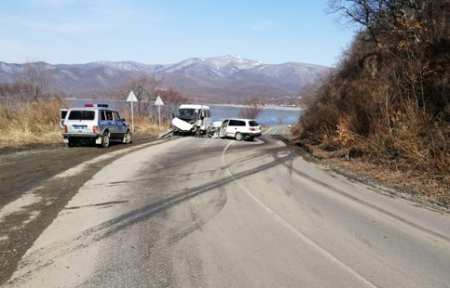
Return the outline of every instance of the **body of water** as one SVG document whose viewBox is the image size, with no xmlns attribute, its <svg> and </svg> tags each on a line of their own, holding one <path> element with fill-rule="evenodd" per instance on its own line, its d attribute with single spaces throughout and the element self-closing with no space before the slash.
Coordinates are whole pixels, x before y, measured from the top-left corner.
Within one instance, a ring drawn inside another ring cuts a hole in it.
<svg viewBox="0 0 450 288">
<path fill-rule="evenodd" d="M 302 110 L 277 108 L 264 108 L 258 115 L 256 119 L 260 124 L 268 126 L 277 125 L 287 125 L 296 123 L 299 119 L 303 112 Z M 241 107 L 227 106 L 210 106 L 211 110 L 211 114 L 213 121 L 217 121 L 222 120 L 226 118 L 240 118 Z"/>
</svg>

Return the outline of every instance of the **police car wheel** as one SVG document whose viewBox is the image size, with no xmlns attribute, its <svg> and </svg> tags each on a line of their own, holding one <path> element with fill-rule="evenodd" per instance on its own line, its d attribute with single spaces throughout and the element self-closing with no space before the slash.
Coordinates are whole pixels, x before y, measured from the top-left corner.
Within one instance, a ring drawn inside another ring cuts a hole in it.
<svg viewBox="0 0 450 288">
<path fill-rule="evenodd" d="M 103 135 L 102 142 L 102 147 L 104 148 L 108 148 L 110 145 L 110 134 L 109 132 L 105 132 Z"/>
<path fill-rule="evenodd" d="M 123 141 L 122 142 L 126 144 L 128 144 L 132 143 L 132 135 L 130 131 L 128 131 L 124 134 L 123 139 Z"/>
<path fill-rule="evenodd" d="M 70 148 L 74 147 L 75 145 L 74 140 L 73 140 L 69 138 L 67 143 L 66 146 Z"/>
</svg>

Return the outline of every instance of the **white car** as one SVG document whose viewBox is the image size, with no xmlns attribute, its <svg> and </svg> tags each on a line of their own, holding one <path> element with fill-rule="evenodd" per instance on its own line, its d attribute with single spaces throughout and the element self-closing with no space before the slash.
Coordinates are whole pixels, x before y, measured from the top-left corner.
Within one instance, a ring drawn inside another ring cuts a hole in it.
<svg viewBox="0 0 450 288">
<path fill-rule="evenodd" d="M 234 138 L 239 141 L 243 140 L 243 139 L 252 141 L 255 137 L 259 137 L 261 134 L 261 126 L 253 119 L 244 119 L 235 118 L 231 119 L 225 119 L 219 129 L 219 134 L 218 132 L 220 138 L 230 137 Z"/>
<path fill-rule="evenodd" d="M 112 141 L 117 141 L 128 144 L 132 142 L 132 136 L 130 128 L 125 119 L 121 118 L 118 112 L 110 109 L 104 104 L 88 104 L 81 108 L 72 108 L 68 110 L 63 121 L 61 122 L 64 128 L 64 142 L 70 147 L 74 146 L 75 143 L 94 143 L 103 147 L 108 147 Z"/>
</svg>

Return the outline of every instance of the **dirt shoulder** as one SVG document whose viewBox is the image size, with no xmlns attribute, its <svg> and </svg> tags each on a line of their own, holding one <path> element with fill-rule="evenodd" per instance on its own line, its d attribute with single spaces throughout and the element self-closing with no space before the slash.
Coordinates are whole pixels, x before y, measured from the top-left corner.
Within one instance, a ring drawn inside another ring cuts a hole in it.
<svg viewBox="0 0 450 288">
<path fill-rule="evenodd" d="M 364 157 L 358 155 L 353 157 L 344 151 L 326 151 L 318 146 L 312 145 L 299 144 L 293 141 L 285 140 L 289 145 L 294 147 L 305 159 L 317 162 L 338 173 L 354 180 L 380 188 L 389 194 L 414 201 L 419 205 L 438 210 L 450 212 L 450 187 L 448 179 L 441 179 L 437 177 L 432 177 L 428 174 L 410 170 L 406 171 L 389 166 L 377 164 Z"/>
<path fill-rule="evenodd" d="M 92 158 L 110 152 L 129 147 L 130 146 L 119 144 L 114 144 L 108 149 L 104 149 L 96 147 L 80 147 L 68 148 L 62 144 L 34 144 L 15 147 L 0 148 L 0 208 L 12 201 L 18 198 L 25 192 L 37 186 L 43 181 L 67 169 Z M 143 136 L 136 137 L 132 146 L 155 140 L 155 136 Z"/>
<path fill-rule="evenodd" d="M 142 136 L 136 138 L 133 144 L 129 145 L 118 144 L 106 149 L 94 147 L 85 147 L 67 148 L 62 145 L 38 145 L 4 150 L 0 150 L 0 280 L 0 285 L 6 281 L 15 270 L 20 259 L 41 233 L 53 220 L 75 194 L 81 186 L 103 167 L 126 153 L 131 152 L 144 146 L 153 145 L 163 140 L 155 141 L 156 137 Z"/>
</svg>

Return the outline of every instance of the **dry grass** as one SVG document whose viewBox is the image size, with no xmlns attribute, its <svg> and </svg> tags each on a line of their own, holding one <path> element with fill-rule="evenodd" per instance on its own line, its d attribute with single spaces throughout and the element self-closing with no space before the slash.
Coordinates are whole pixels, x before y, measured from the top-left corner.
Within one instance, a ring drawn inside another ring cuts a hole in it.
<svg viewBox="0 0 450 288">
<path fill-rule="evenodd" d="M 59 109 L 65 107 L 64 102 L 58 99 L 53 100 L 19 103 L 9 106 L 0 104 L 0 133 L 2 136 L 0 139 L 0 147 L 12 147 L 30 144 L 45 144 L 62 143 L 62 130 L 59 126 Z M 167 125 L 163 125 L 161 128 L 149 118 L 143 117 L 136 117 L 135 124 L 136 134 L 139 136 L 156 136 L 167 128 Z"/>
<path fill-rule="evenodd" d="M 386 166 L 377 164 L 361 159 L 355 159 L 351 161 L 345 161 L 342 159 L 333 159 L 332 163 L 347 170 L 351 171 L 356 174 L 366 176 L 379 182 L 395 188 L 403 192 L 406 192 L 414 195 L 419 198 L 434 201 L 449 208 L 450 202 L 450 183 L 449 179 L 445 180 L 439 177 L 433 177 L 433 175 L 428 173 L 419 173 L 413 170 L 404 171 L 390 167 L 386 168 Z"/>
<path fill-rule="evenodd" d="M 303 144 L 303 147 L 312 155 L 338 170 L 348 172 L 360 177 L 371 179 L 397 189 L 403 192 L 409 193 L 419 198 L 433 201 L 448 207 L 450 206 L 450 179 L 449 175 L 440 174 L 433 171 L 421 171 L 414 168 L 405 164 L 403 166 L 399 165 L 398 161 L 392 160 L 389 162 L 385 160 L 383 161 L 375 161 L 366 155 L 356 158 L 348 157 L 352 153 L 347 149 L 342 149 L 330 151 L 326 150 L 326 146 L 322 144 L 318 145 Z"/>
<path fill-rule="evenodd" d="M 309 152 L 321 159 L 326 159 L 339 166 L 359 174 L 363 174 L 388 185 L 426 197 L 431 200 L 440 202 L 446 206 L 450 205 L 450 137 L 450 128 L 448 123 L 435 121 L 428 115 L 417 110 L 413 105 L 405 104 L 390 117 L 390 128 L 380 122 L 372 121 L 373 132 L 366 136 L 355 132 L 354 125 L 346 113 L 341 113 L 337 119 L 335 129 L 324 130 L 320 133 L 312 133 L 314 125 L 311 120 L 319 118 L 323 121 L 330 114 L 316 113 L 306 120 L 310 133 L 306 135 L 303 125 L 297 126 L 295 133 L 302 135 L 299 142 L 308 148 Z"/>
<path fill-rule="evenodd" d="M 135 134 L 139 136 L 143 135 L 144 136 L 156 136 L 165 131 L 169 128 L 168 127 L 167 123 L 162 123 L 161 127 L 158 127 L 158 123 L 153 121 L 151 118 L 140 116 L 136 117 L 135 117 L 134 121 L 135 129 Z"/>
<path fill-rule="evenodd" d="M 12 106 L 0 105 L 0 133 L 2 136 L 0 139 L 0 147 L 24 145 L 29 144 L 42 143 L 47 144 L 61 142 L 61 138 L 62 131 L 58 124 L 59 120 L 59 110 L 63 105 L 62 101 L 58 100 L 53 100 L 49 101 L 41 101 L 19 104 Z"/>
</svg>

